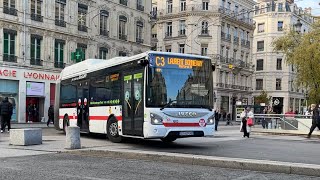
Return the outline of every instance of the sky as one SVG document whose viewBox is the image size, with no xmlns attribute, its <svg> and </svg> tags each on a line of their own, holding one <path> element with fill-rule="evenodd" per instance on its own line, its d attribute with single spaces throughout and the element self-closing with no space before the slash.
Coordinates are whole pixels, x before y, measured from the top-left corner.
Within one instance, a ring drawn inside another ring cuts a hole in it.
<svg viewBox="0 0 320 180">
<path fill-rule="evenodd" d="M 295 3 L 299 6 L 297 7 L 302 7 L 303 9 L 309 7 L 310 7 L 314 10 L 312 10 L 312 14 L 315 15 L 320 16 L 320 4 L 319 6 L 320 0 L 295 0 Z"/>
</svg>

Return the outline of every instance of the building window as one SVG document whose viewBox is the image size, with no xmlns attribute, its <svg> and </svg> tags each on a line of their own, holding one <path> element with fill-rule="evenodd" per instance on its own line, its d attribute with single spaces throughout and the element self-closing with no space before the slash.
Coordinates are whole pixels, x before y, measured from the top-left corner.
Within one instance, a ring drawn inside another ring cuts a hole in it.
<svg viewBox="0 0 320 180">
<path fill-rule="evenodd" d="M 166 52 L 172 52 L 171 47 L 172 46 L 166 46 L 165 49 Z"/>
<path fill-rule="evenodd" d="M 263 79 L 256 79 L 256 90 L 263 90 Z"/>
<path fill-rule="evenodd" d="M 137 10 L 144 11 L 143 0 L 137 0 Z"/>
<path fill-rule="evenodd" d="M 185 44 L 179 44 L 179 53 L 185 53 Z"/>
<path fill-rule="evenodd" d="M 3 61 L 12 62 L 17 62 L 17 57 L 15 55 L 15 40 L 17 33 L 17 32 L 12 30 L 8 30 L 4 29 L 4 37 L 3 35 L 4 41 L 4 48 L 3 57 Z"/>
<path fill-rule="evenodd" d="M 168 22 L 167 24 L 166 35 L 164 36 L 168 37 L 172 37 L 172 22 Z"/>
<path fill-rule="evenodd" d="M 109 50 L 110 49 L 101 47 L 100 49 L 99 47 L 99 59 L 105 59 L 103 60 L 108 59 L 108 56 Z"/>
<path fill-rule="evenodd" d="M 208 54 L 208 44 L 202 44 L 201 47 L 201 55 L 203 56 L 207 56 Z"/>
<path fill-rule="evenodd" d="M 229 80 L 229 72 L 226 72 L 225 77 L 225 84 L 228 84 Z"/>
<path fill-rule="evenodd" d="M 224 72 L 222 71 L 220 71 L 219 78 L 219 83 L 223 83 L 223 76 Z"/>
<path fill-rule="evenodd" d="M 180 11 L 186 11 L 186 0 L 180 0 Z"/>
<path fill-rule="evenodd" d="M 260 10 L 260 14 L 264 14 L 265 13 L 265 9 L 266 9 L 264 5 L 261 5 Z"/>
<path fill-rule="evenodd" d="M 31 0 L 31 19 L 36 21 L 43 22 L 43 17 L 41 16 L 41 12 L 42 0 Z"/>
<path fill-rule="evenodd" d="M 259 59 L 257 60 L 256 71 L 262 71 L 263 69 L 264 60 L 263 59 Z"/>
<path fill-rule="evenodd" d="M 283 12 L 283 3 L 279 3 L 278 6 L 278 12 Z"/>
<path fill-rule="evenodd" d="M 283 31 L 283 21 L 278 21 L 278 31 Z"/>
<path fill-rule="evenodd" d="M 143 22 L 139 21 L 137 21 L 136 26 L 136 42 L 138 43 L 142 43 L 144 42 L 143 37 L 143 26 L 144 26 Z"/>
<path fill-rule="evenodd" d="M 181 20 L 179 24 L 179 29 L 180 27 L 179 33 L 180 37 L 182 34 L 182 36 L 186 35 L 186 29 L 185 25 L 186 27 L 185 20 Z"/>
<path fill-rule="evenodd" d="M 255 15 L 258 15 L 259 13 L 259 6 L 255 6 Z"/>
<path fill-rule="evenodd" d="M 203 0 L 202 3 L 202 10 L 209 10 L 209 1 L 207 0 Z"/>
<path fill-rule="evenodd" d="M 120 4 L 123 5 L 127 6 L 127 1 L 129 0 L 120 0 Z"/>
<path fill-rule="evenodd" d="M 207 21 L 203 21 L 202 24 L 201 34 L 204 35 L 208 35 L 209 33 L 208 26 L 209 26 Z"/>
<path fill-rule="evenodd" d="M 100 35 L 107 36 L 107 37 L 109 36 L 108 25 L 108 19 L 109 15 L 108 11 L 102 10 L 100 12 Z"/>
<path fill-rule="evenodd" d="M 277 64 L 276 69 L 278 70 L 282 70 L 282 59 L 280 58 L 277 59 Z"/>
<path fill-rule="evenodd" d="M 223 57 L 224 55 L 224 46 L 221 46 L 220 52 L 220 56 Z"/>
<path fill-rule="evenodd" d="M 42 37 L 37 35 L 31 35 L 31 56 L 30 63 L 31 65 L 35 65 L 42 66 L 41 55 L 41 45 Z"/>
<path fill-rule="evenodd" d="M 119 15 L 119 39 L 127 41 L 125 40 L 127 40 L 126 29 L 127 19 L 126 17 L 121 15 L 120 17 Z"/>
<path fill-rule="evenodd" d="M 233 54 L 233 59 L 236 59 L 237 57 L 237 50 L 234 49 Z"/>
<path fill-rule="evenodd" d="M 173 7 L 172 0 L 167 0 L 167 13 L 172 13 Z"/>
<path fill-rule="evenodd" d="M 12 15 L 17 16 L 17 9 L 15 7 L 15 0 L 4 0 L 3 3 L 3 13 Z"/>
<path fill-rule="evenodd" d="M 267 3 L 267 9 L 266 7 L 268 13 L 269 12 L 271 11 L 271 7 L 270 3 Z"/>
<path fill-rule="evenodd" d="M 276 90 L 281 90 L 281 79 L 276 79 Z"/>
<path fill-rule="evenodd" d="M 264 51 L 264 41 L 258 41 L 257 44 L 257 50 L 258 52 L 263 51 Z"/>
<path fill-rule="evenodd" d="M 56 38 L 55 42 L 55 46 L 54 61 L 55 59 L 54 66 L 56 68 L 64 68 L 64 49 L 65 41 L 63 40 L 57 40 Z"/>
<path fill-rule="evenodd" d="M 86 20 L 87 14 L 88 6 L 82 4 L 78 4 L 78 30 L 80 31 L 87 32 Z"/>
<path fill-rule="evenodd" d="M 66 27 L 66 22 L 64 20 L 64 13 L 66 2 L 66 0 L 56 0 L 55 3 L 55 25 L 63 27 Z"/>
<path fill-rule="evenodd" d="M 262 23 L 258 24 L 258 33 L 266 32 L 265 31 L 265 23 Z"/>
<path fill-rule="evenodd" d="M 127 53 L 123 51 L 119 51 L 119 56 L 122 57 L 126 57 L 127 55 Z"/>
<path fill-rule="evenodd" d="M 286 9 L 287 12 L 291 12 L 290 6 L 288 2 L 285 3 Z"/>
</svg>

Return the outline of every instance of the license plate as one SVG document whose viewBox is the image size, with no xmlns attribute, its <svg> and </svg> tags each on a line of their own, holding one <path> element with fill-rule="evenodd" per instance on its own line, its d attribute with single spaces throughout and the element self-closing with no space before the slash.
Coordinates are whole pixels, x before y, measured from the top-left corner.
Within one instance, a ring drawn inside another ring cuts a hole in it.
<svg viewBox="0 0 320 180">
<path fill-rule="evenodd" d="M 180 132 L 179 135 L 182 136 L 193 136 L 194 134 L 194 132 Z"/>
</svg>

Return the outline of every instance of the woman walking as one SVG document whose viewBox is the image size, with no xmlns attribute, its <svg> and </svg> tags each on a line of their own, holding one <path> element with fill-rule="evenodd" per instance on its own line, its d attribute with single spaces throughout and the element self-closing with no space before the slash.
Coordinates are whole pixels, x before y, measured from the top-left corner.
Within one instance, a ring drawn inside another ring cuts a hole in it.
<svg viewBox="0 0 320 180">
<path fill-rule="evenodd" d="M 245 137 L 249 138 L 251 130 L 251 126 L 254 124 L 250 124 L 253 123 L 254 114 L 251 111 L 250 107 L 247 107 L 241 114 L 240 116 L 242 120 L 241 122 L 240 131 L 243 132 L 243 137 Z M 249 123 L 248 125 L 248 121 L 251 121 L 253 122 L 249 122 Z"/>
</svg>

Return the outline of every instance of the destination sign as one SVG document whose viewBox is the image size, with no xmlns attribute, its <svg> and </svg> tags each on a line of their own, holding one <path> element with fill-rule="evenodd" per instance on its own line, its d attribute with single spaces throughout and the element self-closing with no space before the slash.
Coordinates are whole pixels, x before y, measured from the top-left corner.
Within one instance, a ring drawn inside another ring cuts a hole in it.
<svg viewBox="0 0 320 180">
<path fill-rule="evenodd" d="M 194 67 L 202 67 L 203 65 L 203 60 L 186 58 L 181 57 L 157 56 L 153 56 L 150 60 L 150 64 L 151 66 L 162 67 L 171 67 L 187 69 L 191 69 Z"/>
</svg>

